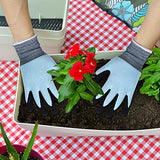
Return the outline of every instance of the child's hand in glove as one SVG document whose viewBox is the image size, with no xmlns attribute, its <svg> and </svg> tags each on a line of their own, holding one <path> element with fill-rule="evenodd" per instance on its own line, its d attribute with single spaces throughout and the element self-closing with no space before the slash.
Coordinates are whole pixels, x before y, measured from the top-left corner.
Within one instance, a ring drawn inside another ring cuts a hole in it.
<svg viewBox="0 0 160 160">
<path fill-rule="evenodd" d="M 51 99 L 48 89 L 50 90 L 53 95 L 57 98 L 58 98 L 58 92 L 53 82 L 52 80 L 51 82 L 52 77 L 46 72 L 54 68 L 52 67 L 56 64 L 54 60 L 45 53 L 43 51 L 41 48 L 36 36 L 31 37 L 31 38 L 21 42 L 13 44 L 17 52 L 20 59 L 20 66 L 23 82 L 25 93 L 25 99 L 28 103 L 29 93 L 32 92 L 35 101 L 38 107 L 41 107 L 40 98 L 39 92 L 40 93 L 41 93 L 48 105 L 53 106 L 54 104 Z"/>
<path fill-rule="evenodd" d="M 109 76 L 107 80 L 103 86 L 102 89 L 106 97 L 104 101 L 100 107 L 99 105 L 98 111 L 100 112 L 104 111 L 104 107 L 106 107 L 114 98 L 114 103 L 113 103 L 111 108 L 108 110 L 107 114 L 108 118 L 113 116 L 115 111 L 120 105 L 123 101 L 127 101 L 124 103 L 122 103 L 126 106 L 123 106 L 122 113 L 124 115 L 126 115 L 130 106 L 133 95 L 137 84 L 140 77 L 142 68 L 147 59 L 151 53 L 151 51 L 145 48 L 144 48 L 138 44 L 133 40 L 125 52 L 121 55 L 112 59 L 106 64 L 95 72 L 98 75 L 103 72 L 108 70 L 110 72 Z M 100 99 L 101 95 L 97 95 L 95 99 Z M 107 93 L 107 97 L 106 95 L 105 93 Z"/>
</svg>

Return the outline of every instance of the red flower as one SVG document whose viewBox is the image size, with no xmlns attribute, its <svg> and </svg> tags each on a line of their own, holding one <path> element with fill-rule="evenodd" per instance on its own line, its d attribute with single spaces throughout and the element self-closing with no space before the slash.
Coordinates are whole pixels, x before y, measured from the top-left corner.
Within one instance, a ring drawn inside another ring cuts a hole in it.
<svg viewBox="0 0 160 160">
<path fill-rule="evenodd" d="M 65 59 L 69 59 L 71 55 L 72 57 L 76 56 L 79 52 L 79 44 L 77 43 L 70 48 L 69 49 L 66 54 L 67 54 L 65 58 Z"/>
<path fill-rule="evenodd" d="M 84 65 L 83 67 L 83 63 L 80 61 L 77 62 L 73 64 L 73 69 L 72 67 L 69 71 L 69 75 L 74 78 L 75 81 L 79 81 L 83 80 L 83 74 L 89 73 L 90 71 L 90 69 L 88 65 Z"/>
<path fill-rule="evenodd" d="M 94 72 L 97 66 L 96 61 L 95 57 L 94 59 L 95 54 L 93 53 L 88 52 L 87 57 L 85 63 L 85 64 L 89 66 L 90 70 L 90 73 L 93 74 L 94 74 Z"/>
</svg>

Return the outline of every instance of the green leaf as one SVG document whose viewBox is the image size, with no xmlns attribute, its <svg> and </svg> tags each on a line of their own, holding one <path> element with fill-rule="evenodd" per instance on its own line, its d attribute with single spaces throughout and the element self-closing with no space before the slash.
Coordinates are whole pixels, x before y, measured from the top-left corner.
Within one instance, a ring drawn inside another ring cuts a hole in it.
<svg viewBox="0 0 160 160">
<path fill-rule="evenodd" d="M 147 61 L 150 60 L 160 60 L 160 55 L 158 56 L 152 56 L 154 55 L 150 56 L 147 60 Z"/>
<path fill-rule="evenodd" d="M 146 62 L 146 64 L 151 65 L 151 64 L 155 64 L 159 61 L 157 60 L 160 60 L 160 57 L 154 57 L 152 56 L 148 58 Z"/>
<path fill-rule="evenodd" d="M 85 50 L 92 53 L 96 53 L 96 48 L 95 47 L 91 47 Z"/>
<path fill-rule="evenodd" d="M 155 71 L 156 67 L 157 69 L 157 64 L 152 64 L 148 66 L 143 69 L 143 72 L 150 71 Z"/>
<path fill-rule="evenodd" d="M 5 156 L 1 155 L 0 155 L 0 160 L 8 160 L 10 159 Z"/>
<path fill-rule="evenodd" d="M 157 63 L 155 70 L 156 71 L 160 71 L 160 59 Z"/>
<path fill-rule="evenodd" d="M 102 96 L 104 94 L 100 86 L 94 81 L 92 79 L 89 74 L 85 74 L 84 77 L 84 82 L 87 88 L 95 95 L 101 94 Z"/>
<path fill-rule="evenodd" d="M 58 77 L 62 75 L 67 75 L 69 71 L 70 70 L 63 69 L 60 69 L 56 70 L 51 70 L 46 72 L 55 77 Z"/>
<path fill-rule="evenodd" d="M 59 73 L 61 75 L 66 75 L 70 72 L 69 71 L 68 69 L 62 69 L 64 70 L 60 70 Z"/>
<path fill-rule="evenodd" d="M 152 85 L 151 84 L 151 88 L 156 89 L 160 88 L 158 87 L 158 83 L 159 82 L 155 83 Z"/>
<path fill-rule="evenodd" d="M 143 71 L 143 73 L 141 75 L 140 80 L 146 79 L 152 76 L 153 73 L 149 71 Z"/>
<path fill-rule="evenodd" d="M 0 124 L 1 132 L 3 137 L 6 144 L 8 153 L 9 153 L 15 158 L 13 159 L 19 160 L 19 156 L 17 152 L 12 145 L 7 136 L 3 127 L 1 123 Z"/>
<path fill-rule="evenodd" d="M 143 85 L 140 89 L 140 93 L 143 94 L 144 94 L 149 90 L 150 86 L 151 85 Z"/>
<path fill-rule="evenodd" d="M 159 93 L 159 89 L 154 90 L 156 89 L 150 89 L 144 94 L 148 94 L 149 96 L 154 95 L 160 94 Z"/>
<path fill-rule="evenodd" d="M 147 83 L 152 84 L 160 80 L 160 72 L 155 72 L 148 80 L 147 78 Z"/>
<path fill-rule="evenodd" d="M 152 50 L 153 52 L 152 51 L 152 56 L 149 57 L 146 62 L 147 66 L 148 67 L 143 68 L 142 73 L 140 79 L 140 80 L 144 80 L 143 85 L 140 89 L 140 93 L 142 94 L 146 94 L 150 96 L 154 96 L 156 99 L 157 100 L 159 101 L 160 97 L 159 99 L 160 82 L 160 48 L 156 48 Z"/>
<path fill-rule="evenodd" d="M 59 63 L 54 66 L 59 67 L 62 69 L 64 69 L 66 65 L 68 62 L 67 60 L 59 60 Z"/>
<path fill-rule="evenodd" d="M 75 106 L 78 102 L 80 98 L 79 94 L 75 91 L 73 95 L 70 97 L 69 96 L 69 101 L 65 109 L 65 112 L 68 113 L 72 110 L 73 106 Z"/>
<path fill-rule="evenodd" d="M 154 96 L 157 101 L 160 101 L 160 99 L 159 94 L 155 95 Z"/>
<path fill-rule="evenodd" d="M 84 92 L 86 90 L 86 86 L 84 84 L 80 84 L 76 90 L 78 93 Z"/>
<path fill-rule="evenodd" d="M 93 96 L 86 92 L 81 92 L 80 95 L 80 97 L 86 100 L 89 100 L 92 104 L 93 98 Z"/>
<path fill-rule="evenodd" d="M 63 60 L 59 60 L 59 63 L 62 63 L 67 64 L 68 62 L 68 60 L 67 60 L 61 59 Z"/>
<path fill-rule="evenodd" d="M 55 78 L 51 79 L 54 80 L 58 83 L 62 85 L 64 82 L 64 80 L 65 76 L 63 75 L 60 76 Z"/>
<path fill-rule="evenodd" d="M 156 48 L 155 47 L 152 51 L 153 56 L 160 56 L 160 47 Z"/>
<path fill-rule="evenodd" d="M 35 140 L 37 132 L 38 126 L 38 122 L 36 122 L 33 130 L 32 135 L 28 144 L 23 155 L 22 160 L 26 160 L 28 157 L 30 153 Z"/>
<path fill-rule="evenodd" d="M 64 80 L 64 83 L 60 86 L 59 91 L 58 89 L 59 93 L 58 102 L 62 102 L 65 98 L 69 96 L 75 91 L 76 83 L 73 78 L 68 75 L 67 74 Z"/>
<path fill-rule="evenodd" d="M 51 70 L 47 71 L 47 73 L 53 76 L 57 77 L 61 74 L 59 74 L 59 70 Z"/>
<path fill-rule="evenodd" d="M 148 66 L 144 68 L 142 72 L 151 71 L 149 72 L 156 71 L 160 71 L 160 61 L 158 61 L 157 64 L 151 64 Z"/>
<path fill-rule="evenodd" d="M 58 63 L 67 64 L 68 62 L 68 60 L 62 59 L 58 61 L 60 62 Z"/>
<path fill-rule="evenodd" d="M 74 66 L 72 65 L 78 61 L 77 59 L 75 60 L 73 60 L 67 63 L 65 67 L 66 70 L 68 70 Z"/>
<path fill-rule="evenodd" d="M 62 96 L 64 95 L 59 94 L 58 101 L 59 103 L 63 101 L 66 97 Z"/>
<path fill-rule="evenodd" d="M 156 61 L 160 60 L 160 55 L 158 56 L 152 56 L 147 59 L 147 61 L 152 60 L 156 60 Z"/>
<path fill-rule="evenodd" d="M 63 69 L 65 66 L 65 64 L 61 63 L 59 63 L 53 66 L 54 67 L 58 67 L 59 69 Z"/>
</svg>

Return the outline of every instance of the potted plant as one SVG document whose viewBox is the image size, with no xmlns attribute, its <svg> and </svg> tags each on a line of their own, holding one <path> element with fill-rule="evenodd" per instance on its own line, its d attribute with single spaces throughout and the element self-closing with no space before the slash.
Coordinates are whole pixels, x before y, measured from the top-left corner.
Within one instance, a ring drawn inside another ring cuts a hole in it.
<svg viewBox="0 0 160 160">
<path fill-rule="evenodd" d="M 160 101 L 160 48 L 155 48 L 154 47 L 153 52 L 152 56 L 151 56 L 147 59 L 145 68 L 142 70 L 142 74 L 141 75 L 140 80 L 144 80 L 143 86 L 141 87 L 140 92 L 142 94 L 147 94 L 149 96 L 154 96 L 157 101 Z"/>
<path fill-rule="evenodd" d="M 12 145 L 6 134 L 4 129 L 1 123 L 0 122 L 1 133 L 6 144 L 6 145 L 0 147 L 0 159 L 3 160 L 25 160 L 29 158 L 31 158 L 37 160 L 43 160 L 43 159 L 40 154 L 39 154 L 35 151 L 32 149 L 32 145 L 33 146 L 37 131 L 38 126 L 38 122 L 36 122 L 36 123 L 33 130 L 32 135 L 28 144 L 27 147 L 20 145 L 14 144 L 16 145 Z"/>
<path fill-rule="evenodd" d="M 158 134 L 160 130 L 160 118 L 159 103 L 151 96 L 146 95 L 140 93 L 140 89 L 143 84 L 143 80 L 138 83 L 135 93 L 133 97 L 132 102 L 128 116 L 122 117 L 120 113 L 121 112 L 121 108 L 118 109 L 114 117 L 110 118 L 106 118 L 105 114 L 97 114 L 96 110 L 99 104 L 105 100 L 103 99 L 97 104 L 91 106 L 91 101 L 95 95 L 100 93 L 103 94 L 100 90 L 97 83 L 96 87 L 92 84 L 92 79 L 96 75 L 92 74 L 89 76 L 93 77 L 87 81 L 89 83 L 91 82 L 92 89 L 88 88 L 88 84 L 84 83 L 87 77 L 85 76 L 89 73 L 80 74 L 78 71 L 80 69 L 82 73 L 83 73 L 83 65 L 79 63 L 74 59 L 77 55 L 79 60 L 82 58 L 83 64 L 86 60 L 87 54 L 92 57 L 90 62 L 93 63 L 93 70 L 95 63 L 93 62 L 98 61 L 96 69 L 101 66 L 108 62 L 108 60 L 123 53 L 125 51 L 119 51 L 95 52 L 95 47 L 85 50 L 80 48 L 78 44 L 76 44 L 68 50 L 67 54 L 57 54 L 52 55 L 53 59 L 57 62 L 57 66 L 61 70 L 51 70 L 47 72 L 54 76 L 53 79 L 55 83 L 57 82 L 58 89 L 60 96 L 58 99 L 59 102 L 66 101 L 66 107 L 60 107 L 58 103 L 54 102 L 58 110 L 58 114 L 53 116 L 50 112 L 50 107 L 45 104 L 44 106 L 48 112 L 48 116 L 44 117 L 38 112 L 38 107 L 34 106 L 34 114 L 27 114 L 28 117 L 25 116 L 26 110 L 25 106 L 23 90 L 23 86 L 21 82 L 21 77 L 19 74 L 19 81 L 17 95 L 16 105 L 14 113 L 14 121 L 20 125 L 23 128 L 31 130 L 30 127 L 34 125 L 31 119 L 36 119 L 40 120 L 39 126 L 39 130 L 38 134 L 42 136 L 95 136 L 134 135 L 143 135 Z M 93 90 L 91 90 L 96 88 L 98 93 L 92 94 Z M 81 80 L 83 76 L 84 82 L 78 81 L 79 77 Z M 73 91 L 73 94 L 70 94 L 66 88 L 69 88 L 69 91 Z M 105 75 L 104 82 L 106 81 L 108 75 Z M 66 82 L 64 76 L 68 76 Z M 81 92 L 85 92 L 82 96 Z M 83 100 L 83 98 L 88 100 L 90 101 Z M 91 70 L 87 71 L 91 73 Z M 87 52 L 92 52 L 91 54 Z M 78 78 L 77 73 L 79 73 Z M 76 63 L 76 65 L 72 64 Z"/>
<path fill-rule="evenodd" d="M 67 99 L 67 103 L 65 109 L 66 113 L 69 113 L 73 107 L 77 104 L 80 99 L 80 98 L 91 102 L 92 104 L 94 96 L 101 94 L 103 95 L 103 92 L 101 88 L 93 79 L 95 71 L 97 65 L 95 57 L 95 49 L 96 48 L 92 47 L 86 50 L 81 50 L 79 49 L 79 45 L 78 43 L 71 47 L 66 54 L 65 60 L 60 60 L 58 64 L 54 65 L 60 69 L 54 70 L 54 69 L 47 72 L 50 74 L 54 77 L 53 80 L 55 80 L 60 86 L 58 90 L 59 94 L 58 101 L 60 103 L 65 100 Z M 89 91 L 91 92 L 87 92 L 87 90 Z"/>
</svg>

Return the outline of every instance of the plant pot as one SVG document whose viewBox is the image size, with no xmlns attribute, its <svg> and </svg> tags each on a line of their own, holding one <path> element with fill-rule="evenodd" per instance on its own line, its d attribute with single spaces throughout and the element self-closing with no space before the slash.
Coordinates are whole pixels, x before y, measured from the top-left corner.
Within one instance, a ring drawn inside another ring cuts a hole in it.
<svg viewBox="0 0 160 160">
<path fill-rule="evenodd" d="M 45 1 L 41 0 L 37 0 L 31 1 L 33 0 L 28 0 L 29 9 L 30 15 L 31 18 L 34 31 L 44 51 L 49 54 L 60 53 L 61 47 L 63 45 L 65 36 L 67 20 L 69 3 L 69 0 L 47 0 Z M 13 46 L 14 41 L 10 29 L 7 25 L 5 21 L 4 15 L 0 5 L 0 21 L 2 21 L 0 24 L 0 44 L 1 52 L 4 54 L 0 54 L 0 60 L 5 60 L 18 61 L 19 59 L 17 54 Z M 41 27 L 38 28 L 40 20 L 43 24 L 45 24 L 45 26 Z M 62 22 L 57 22 L 57 18 L 62 20 Z M 58 28 L 57 26 L 62 26 Z M 49 20 L 47 21 L 45 22 L 45 20 Z"/>
<path fill-rule="evenodd" d="M 107 130 L 89 129 L 74 128 L 68 127 L 63 127 L 57 126 L 45 125 L 39 124 L 39 126 L 37 134 L 41 136 L 118 136 L 137 135 L 156 135 L 160 133 L 160 128 L 149 129 L 123 130 Z M 32 131 L 34 124 L 24 123 L 18 121 L 19 107 L 20 104 L 23 91 L 23 87 L 21 77 L 20 71 L 19 73 L 18 84 L 17 89 L 16 106 L 14 112 L 14 121 L 21 127 L 28 130 Z M 96 59 L 110 59 L 123 53 L 123 51 L 109 51 L 107 52 L 97 52 L 96 55 Z M 55 55 L 52 55 L 53 59 L 57 61 L 58 60 L 63 58 L 66 56 L 63 54 L 59 54 Z"/>
<path fill-rule="evenodd" d="M 30 156 L 37 158 L 41 158 L 41 160 L 45 160 L 44 159 L 39 153 L 32 149 L 30 153 Z M 17 152 L 24 152 L 24 151 L 26 147 L 21 145 L 15 144 L 13 146 Z M 7 150 L 6 145 L 2 145 L 4 146 L 0 146 L 0 154 L 3 154 L 7 152 Z"/>
</svg>

